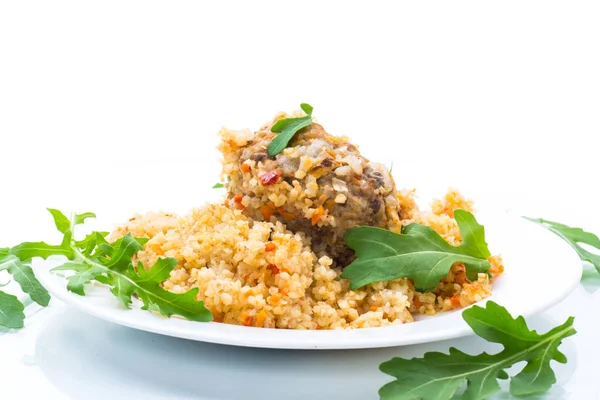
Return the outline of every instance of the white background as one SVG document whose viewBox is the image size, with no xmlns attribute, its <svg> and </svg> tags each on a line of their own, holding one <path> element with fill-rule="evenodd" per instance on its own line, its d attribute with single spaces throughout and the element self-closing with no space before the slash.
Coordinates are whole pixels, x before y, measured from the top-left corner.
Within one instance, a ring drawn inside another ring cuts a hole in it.
<svg viewBox="0 0 600 400">
<path fill-rule="evenodd" d="M 316 118 L 332 133 L 351 136 L 368 158 L 387 163 L 393 161 L 396 181 L 399 187 L 418 188 L 424 200 L 454 185 L 484 205 L 555 219 L 600 232 L 596 180 L 600 111 L 600 4 L 592 1 L 496 2 L 253 2 L 7 1 L 0 3 L 0 245 L 12 245 L 24 240 L 52 239 L 52 227 L 44 207 L 97 212 L 107 223 L 119 221 L 136 211 L 153 209 L 182 210 L 204 203 L 203 191 L 219 179 L 216 132 L 224 125 L 233 128 L 256 128 L 278 111 L 296 109 L 301 101 L 314 105 Z M 13 358 L 0 356 L 0 398 L 29 399 L 37 385 L 25 385 L 27 374 L 37 376 L 46 398 L 59 398 L 61 391 L 47 382 L 40 371 L 21 367 L 21 347 L 35 344 L 51 309 L 39 312 L 22 333 L 0 336 L 0 354 L 10 348 Z M 579 399 L 596 398 L 598 388 L 592 384 L 594 366 L 579 359 L 573 379 L 565 377 L 563 397 L 574 391 Z M 598 328 L 599 297 L 580 288 L 576 298 L 547 314 L 558 319 L 584 306 L 589 315 L 588 329 Z M 580 352 L 598 343 L 573 340 Z"/>
</svg>

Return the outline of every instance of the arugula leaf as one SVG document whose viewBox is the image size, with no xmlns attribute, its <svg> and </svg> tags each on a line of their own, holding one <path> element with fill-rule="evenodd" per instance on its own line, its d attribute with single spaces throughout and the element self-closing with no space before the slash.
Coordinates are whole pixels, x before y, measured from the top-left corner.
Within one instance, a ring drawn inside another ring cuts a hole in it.
<svg viewBox="0 0 600 400">
<path fill-rule="evenodd" d="M 126 270 L 131 262 L 131 258 L 138 252 L 143 249 L 143 245 L 149 240 L 145 238 L 133 238 L 130 233 L 110 244 L 106 243 L 100 244 L 100 256 L 109 256 L 110 258 L 99 257 L 98 260 L 102 262 L 105 266 L 113 270 L 120 271 Z"/>
<path fill-rule="evenodd" d="M 212 320 L 212 315 L 202 302 L 195 299 L 198 292 L 197 287 L 182 294 L 175 294 L 162 288 L 161 283 L 169 277 L 171 272 L 177 264 L 177 260 L 172 258 L 159 258 L 152 268 L 146 271 L 143 265 L 139 262 L 136 273 L 130 260 L 125 268 L 120 262 L 104 264 L 98 263 L 101 258 L 95 259 L 83 257 L 80 262 L 72 263 L 67 263 L 52 270 L 72 270 L 76 273 L 69 277 L 68 289 L 80 295 L 85 295 L 84 286 L 93 280 L 96 280 L 111 287 L 111 292 L 129 309 L 132 302 L 131 297 L 135 294 L 143 303 L 142 309 L 150 309 L 155 310 L 166 316 L 179 315 L 190 320 L 205 322 Z M 121 259 L 123 245 L 113 248 L 114 254 Z"/>
<path fill-rule="evenodd" d="M 72 275 L 67 278 L 67 289 L 79 295 L 85 295 L 85 286 L 94 280 L 107 285 L 111 287 L 110 291 L 129 309 L 132 302 L 131 297 L 135 294 L 143 303 L 142 309 L 149 309 L 157 311 L 166 316 L 179 315 L 192 321 L 212 321 L 212 315 L 202 302 L 195 299 L 198 293 L 197 288 L 181 294 L 176 294 L 163 289 L 161 285 L 163 281 L 169 278 L 171 272 L 177 264 L 177 260 L 172 258 L 164 258 L 158 259 L 154 266 L 147 272 L 141 262 L 137 267 L 137 272 L 132 263 L 132 258 L 141 250 L 148 239 L 144 238 L 134 238 L 129 234 L 109 244 L 105 239 L 105 233 L 96 232 L 87 236 L 84 240 L 77 242 L 71 240 L 69 244 L 73 252 L 73 261 L 69 261 L 53 269 L 53 271 L 74 271 Z M 65 238 L 70 237 L 70 231 L 66 231 Z"/>
<path fill-rule="evenodd" d="M 458 246 L 451 246 L 430 227 L 414 223 L 404 227 L 402 235 L 381 228 L 362 226 L 350 229 L 344 236 L 345 243 L 356 252 L 357 258 L 345 268 L 341 276 L 350 280 L 350 288 L 354 290 L 371 283 L 402 278 L 409 278 L 414 280 L 415 287 L 421 290 L 428 290 L 435 287 L 442 278 L 446 277 L 452 265 L 456 262 L 463 262 L 466 267 L 466 272 L 470 279 L 476 279 L 478 273 L 487 272 L 490 266 L 487 259 L 490 255 L 484 235 L 484 229 L 476 220 L 472 214 L 464 210 L 456 210 L 454 214 L 463 238 L 463 243 Z"/>
<path fill-rule="evenodd" d="M 68 229 L 60 245 L 50 245 L 43 242 L 24 242 L 10 249 L 10 253 L 23 261 L 29 260 L 35 257 L 40 257 L 44 259 L 54 255 L 60 255 L 71 259 L 75 256 L 70 245 L 71 237 L 71 233 Z"/>
<path fill-rule="evenodd" d="M 280 119 L 272 126 L 271 131 L 275 133 L 280 133 L 268 144 L 268 153 L 270 156 L 274 156 L 281 152 L 288 144 L 298 131 L 312 124 L 312 115 L 313 107 L 306 103 L 302 103 L 300 106 L 303 111 L 307 114 L 305 117 Z"/>
<path fill-rule="evenodd" d="M 50 270 L 52 271 L 76 271 L 77 273 L 68 277 L 67 280 L 67 290 L 83 296 L 85 295 L 84 287 L 93 280 L 98 278 L 105 271 L 102 269 L 94 268 L 86 264 L 78 262 L 67 262 Z"/>
<path fill-rule="evenodd" d="M 68 218 L 59 210 L 48 208 L 48 210 L 54 219 L 55 225 L 59 232 L 63 233 L 63 239 L 60 245 L 50 245 L 43 242 L 24 242 L 10 249 L 9 253 L 17 257 L 22 261 L 26 261 L 36 257 L 40 257 L 45 259 L 51 256 L 63 256 L 73 260 L 74 254 L 71 244 L 73 232 L 72 231 L 73 227 L 80 224 L 83 224 L 86 219 L 91 218 L 95 218 L 95 214 L 90 212 L 75 215 L 72 227 Z"/>
<path fill-rule="evenodd" d="M 87 213 L 77 214 L 75 216 L 75 225 L 83 224 L 84 223 L 86 219 L 92 218 L 96 218 L 96 214 L 91 212 L 85 212 Z"/>
<path fill-rule="evenodd" d="M 176 314 L 192 320 L 205 321 L 212 321 L 212 314 L 206 309 L 202 303 L 195 300 L 199 290 L 195 288 L 182 294 L 177 294 L 163 290 L 161 284 L 165 280 L 169 278 L 171 272 L 177 264 L 177 260 L 172 258 L 163 258 L 158 260 L 150 270 L 146 271 L 141 264 L 138 264 L 136 282 L 139 287 L 135 289 L 136 294 L 144 303 L 143 309 L 151 309 L 153 305 L 162 315 L 169 316 Z M 157 291 L 162 292 L 161 296 L 156 295 Z"/>
<path fill-rule="evenodd" d="M 54 220 L 56 228 L 57 228 L 59 232 L 64 233 L 68 230 L 70 229 L 70 222 L 68 218 L 60 211 L 56 209 L 48 208 L 47 209 L 51 214 Z"/>
<path fill-rule="evenodd" d="M 56 209 L 48 208 L 46 209 L 50 212 L 54 219 L 55 225 L 59 231 L 64 234 L 71 228 L 70 224 L 70 220 L 60 211 Z M 86 219 L 91 218 L 95 218 L 96 216 L 94 213 L 89 212 L 81 214 L 77 214 L 75 217 L 75 225 L 83 224 Z"/>
<path fill-rule="evenodd" d="M 20 286 L 23 292 L 28 294 L 32 300 L 44 307 L 47 306 L 50 300 L 50 296 L 48 292 L 41 284 L 34 275 L 32 268 L 28 265 L 21 262 L 20 259 L 14 256 L 8 256 L 5 258 L 0 260 L 0 271 L 5 269 L 12 275 L 14 279 Z"/>
<path fill-rule="evenodd" d="M 33 301 L 45 307 L 49 304 L 50 295 L 35 276 L 30 264 L 32 259 L 36 257 L 46 258 L 58 255 L 73 259 L 75 255 L 72 246 L 72 232 L 73 226 L 84 223 L 87 218 L 95 217 L 94 213 L 86 213 L 75 215 L 73 223 L 58 209 L 47 208 L 52 216 L 57 230 L 63 234 L 63 239 L 60 245 L 50 245 L 43 242 L 28 242 L 22 243 L 12 248 L 0 248 L 0 270 L 6 270 L 20 286 L 22 291 L 30 296 Z M 11 328 L 19 328 L 23 326 L 22 320 L 24 316 L 22 312 L 25 306 L 15 297 L 7 297 L 5 293 L 0 292 L 3 300 L 0 304 L 0 326 L 5 326 Z M 77 243 L 85 246 L 86 252 L 95 246 L 88 235 L 84 240 Z M 15 303 L 21 304 L 18 308 Z"/>
<path fill-rule="evenodd" d="M 67 289 L 80 295 L 85 295 L 85 286 L 94 280 L 110 286 L 110 291 L 129 309 L 134 293 L 143 301 L 143 309 L 155 310 L 166 316 L 179 315 L 193 321 L 212 321 L 212 315 L 202 302 L 196 300 L 198 288 L 182 294 L 171 293 L 161 287 L 162 282 L 167 279 L 177 264 L 176 259 L 159 259 L 148 272 L 140 263 L 136 272 L 131 260 L 149 239 L 143 238 L 134 238 L 129 234 L 111 243 L 106 240 L 107 232 L 93 232 L 77 242 L 73 237 L 73 229 L 88 218 L 96 217 L 93 213 L 76 214 L 70 221 L 60 210 L 49 209 L 58 230 L 64 235 L 60 245 L 53 245 L 42 242 L 26 242 L 12 248 L 0 248 L 0 270 L 7 270 L 21 286 L 22 290 L 30 295 L 33 300 L 43 306 L 47 305 L 50 299 L 49 294 L 35 277 L 29 263 L 34 257 L 64 256 L 68 260 L 52 271 L 74 271 L 67 279 Z M 15 296 L 0 292 L 0 326 L 15 328 L 22 328 L 24 318 L 23 305 Z"/>
<path fill-rule="evenodd" d="M 600 250 L 600 238 L 597 236 L 580 228 L 568 226 L 560 223 L 538 218 L 523 217 L 523 218 L 540 225 L 554 233 L 570 244 L 580 257 L 582 261 L 591 263 L 600 274 L 600 256 L 589 252 L 579 245 L 579 243 L 584 243 Z"/>
<path fill-rule="evenodd" d="M 223 188 L 225 187 L 224 183 L 220 183 L 220 182 L 212 186 L 213 189 L 218 188 Z"/>
<path fill-rule="evenodd" d="M 426 353 L 423 358 L 406 359 L 394 358 L 380 365 L 381 371 L 398 379 L 380 388 L 379 394 L 382 400 L 392 399 L 396 400 L 429 399 L 439 400 L 452 398 L 465 379 L 469 382 L 466 390 L 460 398 L 473 400 L 482 399 L 501 390 L 497 380 L 510 378 L 505 369 L 523 360 L 527 363 L 523 370 L 510 379 L 510 393 L 515 396 L 525 396 L 546 392 L 556 381 L 555 375 L 550 366 L 550 360 L 565 363 L 568 359 L 557 349 L 562 340 L 577 333 L 573 326 L 574 317 L 570 317 L 564 324 L 556 327 L 542 335 L 529 329 L 523 317 L 513 318 L 505 308 L 489 300 L 484 308 L 475 306 L 464 311 L 462 315 L 475 333 L 488 341 L 502 344 L 505 349 L 496 354 L 469 355 L 451 347 L 448 354 L 437 352 Z"/>
<path fill-rule="evenodd" d="M 17 329 L 23 327 L 25 318 L 24 309 L 24 305 L 19 301 L 17 297 L 0 291 L 0 326 Z"/>
<path fill-rule="evenodd" d="M 76 247 L 83 250 L 85 255 L 90 255 L 93 250 L 95 249 L 98 244 L 102 242 L 106 242 L 104 238 L 110 233 L 108 232 L 93 232 L 85 236 L 83 240 L 75 242 Z"/>
</svg>

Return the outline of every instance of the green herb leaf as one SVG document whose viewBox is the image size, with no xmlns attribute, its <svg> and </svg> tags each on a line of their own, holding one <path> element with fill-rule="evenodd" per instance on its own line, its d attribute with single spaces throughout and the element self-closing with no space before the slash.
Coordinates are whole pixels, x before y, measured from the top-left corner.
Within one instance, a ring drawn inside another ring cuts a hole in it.
<svg viewBox="0 0 600 400">
<path fill-rule="evenodd" d="M 69 219 L 65 215 L 65 214 L 60 211 L 56 209 L 48 208 L 47 210 L 50 212 L 54 220 L 56 228 L 63 234 L 67 232 L 70 228 L 70 223 Z M 94 213 L 88 212 L 81 214 L 77 214 L 75 217 L 75 225 L 83 224 L 87 218 L 95 218 L 96 216 Z"/>
<path fill-rule="evenodd" d="M 190 320 L 206 322 L 212 320 L 212 315 L 202 302 L 196 300 L 197 288 L 181 294 L 172 293 L 162 288 L 161 283 L 169 277 L 171 272 L 177 264 L 177 260 L 172 258 L 160 258 L 150 270 L 146 271 L 142 264 L 138 264 L 137 273 L 130 261 L 124 269 L 121 261 L 102 264 L 96 260 L 83 257 L 79 263 L 67 263 L 62 266 L 53 269 L 53 271 L 62 270 L 73 270 L 76 274 L 69 276 L 68 289 L 80 295 L 85 295 L 84 286 L 94 279 L 111 287 L 111 291 L 128 309 L 132 302 L 131 298 L 135 293 L 143 303 L 142 309 L 150 309 L 155 310 L 166 316 L 179 315 Z M 118 248 L 114 248 L 115 257 L 122 261 L 124 253 L 121 249 L 132 247 L 124 247 L 122 243 L 132 243 L 137 241 L 133 239 L 121 243 Z"/>
<path fill-rule="evenodd" d="M 483 227 L 475 219 L 471 213 L 463 210 L 455 210 L 455 216 L 464 241 L 460 246 L 451 246 L 430 227 L 414 223 L 404 227 L 402 235 L 381 228 L 362 226 L 351 229 L 345 234 L 344 240 L 349 247 L 356 251 L 357 258 L 342 272 L 342 278 L 349 279 L 351 289 L 354 290 L 371 283 L 402 278 L 409 278 L 414 280 L 415 287 L 421 290 L 428 290 L 435 287 L 442 278 L 446 277 L 451 266 L 456 262 L 463 262 L 466 267 L 466 274 L 472 279 L 476 279 L 478 273 L 487 272 L 490 266 L 487 260 L 490 254 L 485 240 Z"/>
<path fill-rule="evenodd" d="M 506 309 L 493 302 L 488 301 L 485 308 L 475 306 L 464 311 L 462 316 L 476 334 L 489 341 L 502 344 L 505 350 L 495 354 L 469 355 L 451 347 L 448 354 L 437 352 L 426 353 L 423 358 L 406 359 L 395 358 L 380 365 L 381 371 L 398 379 L 383 386 L 379 392 L 381 399 L 407 400 L 418 399 L 434 399 L 439 400 L 452 398 L 465 379 L 469 382 L 467 388 L 461 398 L 474 400 L 483 399 L 500 390 L 497 380 L 510 378 L 505 370 L 516 363 L 523 361 L 527 363 L 523 370 L 510 379 L 510 393 L 515 396 L 525 396 L 546 392 L 556 381 L 555 375 L 550 366 L 550 360 L 566 363 L 566 357 L 557 349 L 563 339 L 577 333 L 573 327 L 573 317 L 543 335 L 529 329 L 523 317 L 513 318 Z"/>
<path fill-rule="evenodd" d="M 68 230 L 70 229 L 70 222 L 68 218 L 60 211 L 56 209 L 48 208 L 47 209 L 51 214 L 54 219 L 55 225 L 59 232 L 64 233 Z"/>
<path fill-rule="evenodd" d="M 76 247 L 82 250 L 85 255 L 90 255 L 97 245 L 101 242 L 106 242 L 104 238 L 110 233 L 108 232 L 93 232 L 85 236 L 83 240 L 75 242 Z M 100 241 L 99 240 L 100 237 Z"/>
<path fill-rule="evenodd" d="M 170 277 L 170 273 L 177 264 L 177 260 L 172 258 L 163 258 L 158 260 L 150 270 L 146 271 L 141 264 L 138 265 L 135 283 L 140 287 L 135 289 L 136 294 L 144 303 L 143 309 L 154 309 L 166 316 L 179 315 L 191 320 L 202 321 L 207 322 L 212 320 L 212 315 L 209 310 L 204 307 L 203 303 L 194 300 L 198 293 L 198 287 L 181 294 L 177 294 L 166 291 L 161 287 L 161 283 Z"/>
<path fill-rule="evenodd" d="M 268 152 L 270 156 L 274 156 L 281 152 L 288 144 L 298 131 L 312 124 L 312 115 L 313 107 L 306 103 L 302 103 L 300 106 L 303 111 L 307 114 L 305 117 L 280 119 L 272 126 L 271 131 L 279 134 L 268 144 Z"/>
<path fill-rule="evenodd" d="M 313 111 L 313 107 L 307 103 L 301 103 L 300 107 L 307 115 L 311 116 Z"/>
<path fill-rule="evenodd" d="M 0 291 L 0 326 L 8 328 L 18 329 L 23 327 L 25 317 L 23 304 L 19 301 L 17 297 Z"/>
<path fill-rule="evenodd" d="M 149 309 L 157 311 L 166 316 L 179 315 L 192 321 L 212 321 L 212 315 L 202 302 L 195 300 L 199 289 L 194 289 L 185 293 L 179 294 L 172 293 L 162 288 L 162 282 L 169 278 L 171 272 L 177 264 L 177 260 L 171 258 L 159 259 L 151 269 L 147 271 L 139 263 L 136 271 L 131 261 L 135 254 L 141 250 L 148 239 L 144 238 L 134 238 L 129 234 L 111 243 L 105 240 L 106 232 L 94 232 L 81 241 L 77 242 L 70 240 L 69 245 L 73 254 L 73 260 L 53 269 L 53 271 L 74 271 L 67 279 L 67 289 L 79 295 L 85 295 L 85 286 L 94 280 L 110 286 L 110 290 L 128 309 L 132 302 L 131 297 L 135 294 L 143 303 L 143 309 Z M 65 239 L 71 239 L 70 229 L 65 232 Z M 49 246 L 56 250 L 57 246 Z"/>
<path fill-rule="evenodd" d="M 59 255 L 60 256 L 64 256 L 70 259 L 74 257 L 73 249 L 70 247 L 71 235 L 70 230 L 67 230 L 61 245 L 50 245 L 43 242 L 25 242 L 12 248 L 9 253 L 24 261 L 29 260 L 35 257 L 39 257 L 46 259 L 51 256 Z"/>
<path fill-rule="evenodd" d="M 28 294 L 32 300 L 44 307 L 47 306 L 50 300 L 50 296 L 48 292 L 41 284 L 34 275 L 33 271 L 29 265 L 22 263 L 20 259 L 14 256 L 8 256 L 3 259 L 0 259 L 0 271 L 5 269 L 12 275 L 14 279 L 20 286 L 23 292 Z"/>
<path fill-rule="evenodd" d="M 131 262 L 132 257 L 139 251 L 143 249 L 143 245 L 149 240 L 145 238 L 133 238 L 129 233 L 111 244 L 101 244 L 100 247 L 101 251 L 100 256 L 109 256 L 109 259 L 102 257 L 98 258 L 104 265 L 112 270 L 118 271 L 122 271 L 126 270 Z"/>
<path fill-rule="evenodd" d="M 217 183 L 211 188 L 215 189 L 213 188 L 223 188 L 225 187 L 224 183 Z"/>
<path fill-rule="evenodd" d="M 67 289 L 70 291 L 82 296 L 85 296 L 85 285 L 98 278 L 105 272 L 105 270 L 93 267 L 93 266 L 79 262 L 68 262 L 50 270 L 53 271 L 76 271 L 77 273 L 68 277 L 67 280 Z"/>
<path fill-rule="evenodd" d="M 570 244 L 580 257 L 582 261 L 589 262 L 600 272 L 600 255 L 593 254 L 580 246 L 579 243 L 583 243 L 600 250 L 600 239 L 595 235 L 580 228 L 568 226 L 560 223 L 547 220 L 540 218 L 536 218 L 522 217 L 540 225 L 554 233 Z"/>
<path fill-rule="evenodd" d="M 91 212 L 85 212 L 87 213 L 77 214 L 75 217 L 75 225 L 83 224 L 84 223 L 86 219 L 92 218 L 96 218 L 96 214 Z"/>
</svg>

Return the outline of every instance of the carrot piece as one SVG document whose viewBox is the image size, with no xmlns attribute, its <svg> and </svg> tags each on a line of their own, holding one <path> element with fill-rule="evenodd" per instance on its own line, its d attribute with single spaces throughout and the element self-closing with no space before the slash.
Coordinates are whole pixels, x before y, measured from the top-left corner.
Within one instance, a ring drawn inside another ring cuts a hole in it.
<svg viewBox="0 0 600 400">
<path fill-rule="evenodd" d="M 242 324 L 246 326 L 250 326 L 252 323 L 253 317 L 249 315 L 246 311 L 243 311 L 240 316 L 240 322 L 242 322 Z"/>
<path fill-rule="evenodd" d="M 311 218 L 311 222 L 313 226 L 317 224 L 321 217 L 324 213 L 324 208 L 321 206 L 319 206 L 313 214 Z"/>
<path fill-rule="evenodd" d="M 268 301 L 271 305 L 278 305 L 280 302 L 282 298 L 282 295 L 278 293 L 272 294 L 274 295 L 269 296 Z"/>
<path fill-rule="evenodd" d="M 421 304 L 418 295 L 414 295 L 413 299 L 413 303 L 416 309 L 418 310 L 421 306 Z"/>
<path fill-rule="evenodd" d="M 275 275 L 279 274 L 280 270 L 277 266 L 273 264 L 269 264 L 268 267 L 273 275 Z"/>
<path fill-rule="evenodd" d="M 270 205 L 263 205 L 260 209 L 260 211 L 263 217 L 266 221 L 269 221 L 274 212 L 274 210 L 272 206 Z"/>
<path fill-rule="evenodd" d="M 458 308 L 462 307 L 460 300 L 460 295 L 455 295 L 450 299 L 451 303 L 453 306 Z"/>
<path fill-rule="evenodd" d="M 277 249 L 277 245 L 273 242 L 268 242 L 265 246 L 265 251 L 268 252 L 275 251 Z"/>
<path fill-rule="evenodd" d="M 257 327 L 262 327 L 267 317 L 266 311 L 262 310 L 258 313 L 257 313 L 254 325 Z"/>
<path fill-rule="evenodd" d="M 243 198 L 243 195 L 239 193 L 234 196 L 234 202 L 239 203 L 241 203 Z"/>
<path fill-rule="evenodd" d="M 285 221 L 290 221 L 296 219 L 296 217 L 294 214 L 287 211 L 280 207 L 278 209 L 277 207 L 277 212 L 283 217 Z"/>
<path fill-rule="evenodd" d="M 250 172 L 250 167 L 249 165 L 244 163 L 240 166 L 240 170 L 245 173 Z"/>
</svg>

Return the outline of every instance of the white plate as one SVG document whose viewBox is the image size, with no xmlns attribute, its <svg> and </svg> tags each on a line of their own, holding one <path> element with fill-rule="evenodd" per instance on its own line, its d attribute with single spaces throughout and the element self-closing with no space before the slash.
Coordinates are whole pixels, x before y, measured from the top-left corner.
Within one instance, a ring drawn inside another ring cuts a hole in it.
<svg viewBox="0 0 600 400">
<path fill-rule="evenodd" d="M 199 341 L 250 347 L 290 349 L 343 349 L 387 347 L 429 342 L 465 336 L 473 332 L 462 319 L 460 311 L 442 313 L 435 316 L 421 318 L 415 322 L 398 326 L 349 330 L 307 331 L 247 327 L 216 323 L 202 323 L 173 318 L 164 318 L 140 309 L 137 302 L 132 310 L 125 310 L 105 286 L 93 285 L 88 288 L 87 295 L 83 297 L 67 291 L 65 278 L 49 272 L 52 262 L 38 262 L 35 266 L 37 275 L 53 296 L 82 311 L 111 322 L 146 331 Z M 486 228 L 486 238 L 493 254 L 500 253 L 504 259 L 505 273 L 494 283 L 492 300 L 504 306 L 514 315 L 532 315 L 553 305 L 568 295 L 579 281 L 582 273 L 582 263 L 574 251 L 558 237 L 535 224 L 505 213 L 489 215 L 478 213 L 478 219 Z"/>
</svg>

